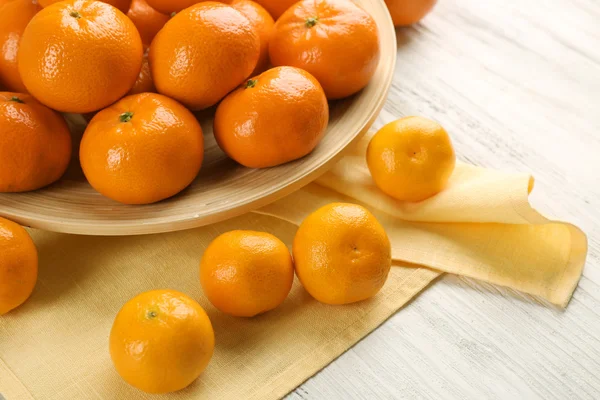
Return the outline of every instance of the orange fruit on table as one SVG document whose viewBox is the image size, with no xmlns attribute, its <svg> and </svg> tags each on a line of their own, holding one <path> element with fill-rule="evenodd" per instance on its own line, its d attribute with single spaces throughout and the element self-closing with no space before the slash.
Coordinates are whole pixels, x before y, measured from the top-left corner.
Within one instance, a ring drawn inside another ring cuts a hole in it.
<svg viewBox="0 0 600 400">
<path fill-rule="evenodd" d="M 232 6 L 246 16 L 258 32 L 260 40 L 260 54 L 258 62 L 252 74 L 255 75 L 262 72 L 267 68 L 269 63 L 268 46 L 275 22 L 269 13 L 264 8 L 254 1 L 246 0 L 237 0 L 231 3 Z"/>
<path fill-rule="evenodd" d="M 437 0 L 385 0 L 385 2 L 391 15 L 393 22 L 395 26 L 404 26 L 413 24 L 419 21 L 429 13 L 437 2 Z"/>
<path fill-rule="evenodd" d="M 327 99 L 318 81 L 306 71 L 292 67 L 276 67 L 254 77 L 226 97 L 218 106 L 214 120 L 214 135 L 219 146 L 227 155 L 242 165 L 252 168 L 262 168 L 276 166 L 303 157 L 312 151 L 324 136 L 328 124 L 329 114 Z"/>
<path fill-rule="evenodd" d="M 21 192 L 39 189 L 56 181 L 63 175 L 70 161 L 71 153 L 71 137 L 67 124 L 61 115 L 41 104 L 30 95 L 0 91 L 0 192 Z"/>
<path fill-rule="evenodd" d="M 133 22 L 117 9 L 105 3 L 87 0 L 68 0 L 51 5 L 36 14 L 23 33 L 18 57 L 19 71 L 27 90 L 43 104 L 62 112 L 85 113 L 95 111 L 110 105 L 127 93 L 135 83 L 141 68 L 143 49 L 140 37 Z"/>
<path fill-rule="evenodd" d="M 277 21 L 269 45 L 270 60 L 275 66 L 288 65 L 304 69 L 316 77 L 323 87 L 328 99 L 344 98 L 357 92 L 366 86 L 374 74 L 380 58 L 379 36 L 377 26 L 373 18 L 364 10 L 349 0 L 305 0 L 292 5 Z"/>
<path fill-rule="evenodd" d="M 359 205 L 344 203 L 333 203 L 316 210 L 301 223 L 293 242 L 293 251 L 296 273 L 304 288 L 318 301 L 328 304 L 347 304 L 367 299 L 378 293 L 386 281 L 391 267 L 391 245 L 386 233 L 375 217 L 366 209 Z"/>
<path fill-rule="evenodd" d="M 274 19 L 278 19 L 285 11 L 299 0 L 257 0 L 255 1 L 265 8 L 271 15 Z"/>
<path fill-rule="evenodd" d="M 152 75 L 158 92 L 178 100 L 192 110 L 201 110 L 214 105 L 249 76 L 257 64 L 260 52 L 260 37 L 246 16 L 232 7 L 221 3 L 211 2 L 203 2 L 186 9 L 173 17 L 156 36 L 151 45 L 149 56 Z"/>
<path fill-rule="evenodd" d="M 126 14 L 129 9 L 131 4 L 131 0 L 97 0 L 111 5 L 115 7 L 121 11 Z M 38 0 L 38 3 L 44 8 L 63 0 Z"/>
<path fill-rule="evenodd" d="M 127 302 L 116 316 L 110 333 L 109 344 L 110 355 L 117 371 L 125 381 L 137 388 L 149 393 L 165 393 L 180 390 L 188 386 L 205 370 L 213 354 L 215 341 L 212 325 L 206 313 L 198 303 L 184 294 L 173 290 L 154 290 L 140 294 Z"/>
<path fill-rule="evenodd" d="M 28 23 L 41 8 L 37 3 L 31 0 L 5 0 L 0 3 L 0 91 L 2 86 L 8 90 L 16 92 L 27 92 L 22 80 L 18 71 L 17 56 L 20 40 L 23 32 Z"/>
<path fill-rule="evenodd" d="M 272 310 L 281 304 L 289 294 L 292 286 L 294 275 L 294 269 L 290 252 L 284 243 L 273 235 L 264 232 L 246 231 L 236 230 L 225 233 L 216 238 L 205 251 L 200 264 L 200 281 L 206 296 L 215 307 L 225 313 L 240 317 L 251 317 Z"/>
<path fill-rule="evenodd" d="M 36 247 L 28 232 L 18 224 L 0 217 L 0 315 L 3 315 L 24 303 L 30 296 L 36 284 L 38 272 L 38 255 Z"/>
<path fill-rule="evenodd" d="M 126 97 L 95 115 L 85 130 L 80 147 L 80 160 L 83 171 L 90 184 L 100 193 L 114 200 L 127 204 L 146 204 L 156 202 L 175 195 L 188 186 L 195 178 L 200 170 L 203 159 L 203 135 L 200 125 L 191 112 L 174 100 L 162 95 L 150 93 L 143 93 Z"/>
<path fill-rule="evenodd" d="M 142 66 L 137 79 L 133 86 L 127 94 L 136 94 L 148 92 L 156 92 L 156 88 L 155 88 L 151 73 L 147 52 L 145 52 L 143 58 L 142 62 Z"/>
<path fill-rule="evenodd" d="M 382 191 L 398 200 L 416 202 L 427 199 L 443 190 L 447 185 L 449 179 L 455 167 L 456 157 L 449 135 L 442 126 L 435 122 L 422 117 L 405 117 L 389 123 L 380 129 L 372 138 L 367 149 L 367 165 L 376 184 Z"/>
<path fill-rule="evenodd" d="M 133 0 L 127 15 L 134 23 L 139 32 L 144 45 L 149 46 L 155 36 L 158 32 L 166 23 L 169 20 L 170 16 L 159 12 L 149 6 L 145 0 Z"/>
</svg>

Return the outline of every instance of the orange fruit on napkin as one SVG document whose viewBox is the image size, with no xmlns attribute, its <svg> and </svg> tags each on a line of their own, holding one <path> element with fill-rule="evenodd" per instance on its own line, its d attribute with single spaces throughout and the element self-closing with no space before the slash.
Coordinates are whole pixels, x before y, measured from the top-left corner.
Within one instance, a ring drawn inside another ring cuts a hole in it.
<svg viewBox="0 0 600 400">
<path fill-rule="evenodd" d="M 30 296 L 36 284 L 38 272 L 38 256 L 36 246 L 26 230 L 19 225 L 13 222 L 0 217 L 0 315 L 3 315 L 24 303 Z"/>
<path fill-rule="evenodd" d="M 269 45 L 270 60 L 274 66 L 288 65 L 304 69 L 316 77 L 323 87 L 328 99 L 338 99 L 352 95 L 366 86 L 374 74 L 380 58 L 379 37 L 376 22 L 366 11 L 349 0 L 304 0 L 293 5 L 277 20 Z"/>
<path fill-rule="evenodd" d="M 200 170 L 203 159 L 203 133 L 200 125 L 192 113 L 176 101 L 162 95 L 151 93 L 143 93 L 126 97 L 109 107 L 97 113 L 89 123 L 83 135 L 80 148 L 80 160 L 83 171 L 90 184 L 100 193 L 114 200 L 127 204 L 146 204 L 156 202 L 175 195 L 188 186 L 195 178 Z"/>
<path fill-rule="evenodd" d="M 127 302 L 117 314 L 110 333 L 109 344 L 110 355 L 117 371 L 126 382 L 141 390 L 150 393 L 165 393 L 180 390 L 188 386 L 205 370 L 213 354 L 215 343 L 214 332 L 208 316 L 201 306 L 194 300 L 182 293 L 172 290 L 154 290 L 140 294 Z"/>
<path fill-rule="evenodd" d="M 2 86 L 8 90 L 16 92 L 27 92 L 18 71 L 17 56 L 21 37 L 26 26 L 33 17 L 41 8 L 37 3 L 31 0 L 3 0 L 0 4 L 0 91 Z"/>
<path fill-rule="evenodd" d="M 127 94 L 136 94 L 148 92 L 156 92 L 156 88 L 155 88 L 151 73 L 148 57 L 148 53 L 145 51 L 142 61 L 142 66 L 134 85 Z"/>
<path fill-rule="evenodd" d="M 415 116 L 398 119 L 384 126 L 372 137 L 367 149 L 367 165 L 376 184 L 383 192 L 399 200 L 413 202 L 422 201 L 442 191 L 446 186 L 455 167 L 456 157 L 449 135 L 442 126 L 435 122 L 422 117 Z"/>
<path fill-rule="evenodd" d="M 438 0 L 385 0 L 385 2 L 391 15 L 393 22 L 395 26 L 404 26 L 413 24 L 419 21 L 429 13 Z"/>
<path fill-rule="evenodd" d="M 143 44 L 149 46 L 155 36 L 166 23 L 169 20 L 170 16 L 159 12 L 154 9 L 144 0 L 133 0 L 129 9 L 127 15 L 132 21 L 138 30 Z"/>
<path fill-rule="evenodd" d="M 386 281 L 391 267 L 391 246 L 387 234 L 374 216 L 362 206 L 345 203 L 332 203 L 321 208 L 312 213 L 301 223 L 293 242 L 293 253 L 296 273 L 304 288 L 318 301 L 328 304 L 347 304 L 367 299 L 378 293 Z"/>
<path fill-rule="evenodd" d="M 156 36 L 151 44 L 149 56 L 153 79 L 158 92 L 178 100 L 192 110 L 201 110 L 214 105 L 249 76 L 256 66 L 260 53 L 260 42 L 258 33 L 248 19 L 241 12 L 225 4 L 213 2 L 203 2 L 188 8 L 175 15 Z"/>
<path fill-rule="evenodd" d="M 224 233 L 219 236 L 206 248 L 200 264 L 200 281 L 205 294 L 211 303 L 222 312 L 239 317 L 251 317 L 274 309 L 283 302 L 291 290 L 294 274 L 293 262 L 289 251 L 285 244 L 273 235 L 263 232 L 237 230 Z"/>
<path fill-rule="evenodd" d="M 214 121 L 214 135 L 219 146 L 227 155 L 242 165 L 252 168 L 260 168 L 271 167 L 303 157 L 313 150 L 324 136 L 328 124 L 329 110 L 326 97 L 318 81 L 306 71 L 291 67 L 276 67 L 254 77 L 226 97 L 218 106 Z"/>
<path fill-rule="evenodd" d="M 69 163 L 71 155 L 71 136 L 66 122 L 60 114 L 41 104 L 30 95 L 10 92 L 0 92 L 0 192 L 21 192 L 35 190 L 48 185 L 58 180 L 64 173 Z"/>
<path fill-rule="evenodd" d="M 265 8 L 271 15 L 274 19 L 278 19 L 285 11 L 299 0 L 257 0 L 255 1 Z"/>
<path fill-rule="evenodd" d="M 131 3 L 131 0 L 98 0 L 96 1 L 101 1 L 107 4 L 109 4 L 115 7 L 124 13 L 127 13 Z M 63 0 L 38 0 L 38 3 L 44 8 Z"/>
<path fill-rule="evenodd" d="M 246 16 L 259 34 L 260 42 L 260 55 L 256 66 L 251 75 L 255 75 L 264 71 L 268 66 L 269 62 L 268 47 L 270 38 L 272 34 L 275 22 L 269 13 L 264 8 L 254 1 L 246 0 L 236 0 L 231 3 L 232 6 Z"/>
<path fill-rule="evenodd" d="M 19 71 L 27 90 L 43 104 L 62 112 L 85 113 L 95 111 L 112 104 L 128 92 L 136 81 L 142 62 L 143 49 L 140 37 L 133 22 L 113 6 L 98 1 L 82 0 L 67 0 L 48 6 L 35 15 L 23 33 L 18 56 Z"/>
</svg>

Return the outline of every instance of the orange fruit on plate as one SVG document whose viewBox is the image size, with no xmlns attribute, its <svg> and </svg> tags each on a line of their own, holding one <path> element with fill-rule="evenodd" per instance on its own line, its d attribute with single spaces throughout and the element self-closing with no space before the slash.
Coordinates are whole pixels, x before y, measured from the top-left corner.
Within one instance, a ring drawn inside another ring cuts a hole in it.
<svg viewBox="0 0 600 400">
<path fill-rule="evenodd" d="M 141 68 L 143 49 L 140 37 L 133 22 L 113 6 L 98 1 L 82 0 L 67 0 L 48 6 L 35 15 L 23 33 L 18 56 L 19 71 L 27 90 L 43 104 L 62 112 L 85 113 L 95 111 L 113 103 L 127 93 L 135 83 Z"/>
<path fill-rule="evenodd" d="M 130 7 L 131 0 L 97 0 L 113 6 L 120 10 L 122 12 L 126 14 Z M 63 0 L 38 0 L 38 3 L 44 8 Z"/>
<path fill-rule="evenodd" d="M 2 86 L 7 90 L 18 92 L 27 92 L 18 71 L 17 55 L 22 34 L 29 22 L 33 17 L 41 8 L 37 3 L 31 0 L 3 0 L 0 4 L 0 91 Z"/>
<path fill-rule="evenodd" d="M 380 58 L 379 36 L 375 20 L 364 10 L 349 0 L 305 0 L 292 5 L 277 21 L 269 45 L 270 60 L 275 66 L 288 65 L 304 69 L 316 77 L 323 87 L 328 99 L 338 99 L 352 95 L 366 86 L 374 74 Z"/>
<path fill-rule="evenodd" d="M 175 195 L 188 186 L 195 178 L 200 170 L 203 159 L 203 135 L 200 125 L 192 113 L 176 101 L 162 95 L 150 93 L 143 93 L 126 97 L 111 106 L 97 113 L 91 120 L 84 133 L 80 148 L 80 160 L 83 171 L 90 184 L 99 192 L 107 197 L 125 204 L 146 204 L 156 202 Z"/>
<path fill-rule="evenodd" d="M 329 114 L 327 99 L 318 81 L 306 71 L 292 67 L 276 67 L 254 77 L 226 97 L 218 106 L 214 120 L 214 135 L 219 146 L 227 155 L 242 165 L 252 168 L 262 168 L 276 166 L 303 157 L 312 151 L 323 138 L 328 124 Z"/>
<path fill-rule="evenodd" d="M 455 167 L 456 157 L 449 135 L 442 126 L 435 122 L 422 117 L 405 117 L 389 123 L 380 129 L 372 138 L 367 148 L 367 165 L 376 184 L 383 192 L 399 200 L 413 202 L 422 201 L 442 191 L 447 185 L 449 179 Z"/>
<path fill-rule="evenodd" d="M 156 88 L 155 88 L 151 73 L 148 57 L 148 53 L 145 51 L 142 62 L 142 66 L 137 79 L 133 86 L 127 94 L 136 94 L 148 92 L 156 92 Z"/>
<path fill-rule="evenodd" d="M 18 224 L 0 217 L 0 315 L 3 315 L 21 305 L 29 298 L 34 288 L 37 281 L 38 269 L 38 255 L 36 247 L 28 232 Z"/>
<path fill-rule="evenodd" d="M 255 75 L 262 72 L 267 68 L 269 63 L 268 46 L 275 22 L 269 13 L 264 8 L 254 1 L 246 0 L 237 0 L 231 3 L 232 6 L 246 16 L 259 34 L 260 42 L 260 53 L 258 62 L 252 74 Z"/>
<path fill-rule="evenodd" d="M 143 391 L 150 393 L 165 393 L 180 390 L 191 384 L 205 369 L 209 363 L 213 354 L 215 343 L 214 332 L 208 316 L 200 305 L 185 294 L 172 290 L 154 290 L 140 294 L 127 302 L 117 314 L 110 333 L 109 342 L 110 355 L 117 371 L 126 382 Z"/>
<path fill-rule="evenodd" d="M 221 3 L 211 2 L 203 2 L 186 9 L 175 15 L 156 36 L 151 45 L 149 56 L 152 75 L 158 92 L 178 100 L 192 110 L 199 110 L 207 108 L 215 104 L 247 78 L 255 68 L 260 54 L 260 37 L 246 16 L 232 7 Z"/>
<path fill-rule="evenodd" d="M 251 317 L 272 310 L 281 304 L 289 294 L 292 286 L 294 275 L 294 269 L 290 252 L 284 243 L 273 235 L 263 232 L 235 230 L 225 233 L 217 237 L 208 247 L 205 251 L 200 264 L 200 281 L 205 294 L 211 303 L 222 312 L 239 317 Z"/>
<path fill-rule="evenodd" d="M 271 15 L 275 20 L 279 18 L 285 11 L 299 0 L 257 0 L 255 1 L 265 8 Z"/>
<path fill-rule="evenodd" d="M 66 122 L 60 114 L 41 104 L 30 95 L 10 92 L 0 92 L 0 192 L 21 192 L 35 190 L 48 185 L 58 180 L 64 173 L 69 163 L 71 155 L 71 136 Z"/>
<path fill-rule="evenodd" d="M 149 46 L 155 36 L 158 32 L 166 23 L 169 20 L 170 16 L 159 12 L 154 9 L 144 0 L 132 0 L 127 16 L 131 19 L 138 30 L 143 44 Z"/>
<path fill-rule="evenodd" d="M 359 205 L 343 203 L 332 203 L 321 208 L 311 214 L 301 224 L 293 241 L 293 251 L 296 273 L 304 288 L 318 301 L 328 304 L 347 304 L 367 299 L 378 293 L 386 281 L 391 267 L 391 245 L 386 233 L 375 217 L 366 209 Z"/>
<path fill-rule="evenodd" d="M 429 13 L 437 2 L 437 0 L 385 0 L 385 2 L 391 15 L 393 22 L 395 26 L 404 26 L 413 24 L 419 21 Z"/>
</svg>

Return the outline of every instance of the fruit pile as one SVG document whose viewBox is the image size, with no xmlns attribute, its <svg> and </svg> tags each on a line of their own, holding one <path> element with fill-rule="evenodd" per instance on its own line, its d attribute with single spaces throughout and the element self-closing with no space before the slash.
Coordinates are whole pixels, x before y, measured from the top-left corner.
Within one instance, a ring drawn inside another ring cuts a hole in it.
<svg viewBox="0 0 600 400">
<path fill-rule="evenodd" d="M 44 1 L 37 5 L 28 0 L 0 0 L 0 21 L 10 22 L 0 27 L 0 45 L 4 49 L 0 66 L 0 83 L 12 92 L 0 92 L 0 157 L 3 171 L 0 177 L 0 192 L 20 192 L 38 189 L 59 180 L 67 168 L 72 154 L 68 128 L 60 113 L 81 113 L 90 119 L 81 141 L 78 157 L 84 174 L 91 186 L 106 197 L 127 204 L 149 204 L 174 196 L 190 184 L 200 171 L 204 154 L 203 131 L 192 112 L 216 107 L 213 130 L 217 143 L 226 154 L 241 165 L 252 168 L 273 167 L 308 155 L 319 143 L 327 130 L 330 100 L 348 97 L 363 89 L 375 73 L 380 57 L 378 27 L 369 13 L 350 0 L 261 1 L 267 8 L 248 0 L 225 2 L 186 0 L 109 0 L 105 2 L 88 0 Z"/>
</svg>

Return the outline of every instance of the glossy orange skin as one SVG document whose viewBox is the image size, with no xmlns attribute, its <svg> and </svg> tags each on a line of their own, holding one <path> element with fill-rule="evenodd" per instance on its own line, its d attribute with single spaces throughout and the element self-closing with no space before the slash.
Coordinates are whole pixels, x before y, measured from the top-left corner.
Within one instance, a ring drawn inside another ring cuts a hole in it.
<svg viewBox="0 0 600 400">
<path fill-rule="evenodd" d="M 153 290 L 139 295 L 127 302 L 116 316 L 110 333 L 109 344 L 110 355 L 117 371 L 125 381 L 137 388 L 149 393 L 165 393 L 180 390 L 191 384 L 205 369 L 209 363 L 214 351 L 215 341 L 212 325 L 206 313 L 198 303 L 184 294 L 173 290 Z"/>
<path fill-rule="evenodd" d="M 3 87 L 7 90 L 15 92 L 27 92 L 18 71 L 17 57 L 21 36 L 27 25 L 34 16 L 42 8 L 31 0 L 4 0 L 0 5 L 0 91 Z"/>
<path fill-rule="evenodd" d="M 373 18 L 364 10 L 349 0 L 305 0 L 292 6 L 277 20 L 273 34 L 269 44 L 269 51 L 271 63 L 276 66 L 287 65 L 304 69 L 316 77 L 324 89 L 328 99 L 339 99 L 352 95 L 366 86 L 374 74 L 380 58 L 379 36 L 377 26 Z M 308 26 L 311 21 L 315 23 L 314 26 Z"/>
<path fill-rule="evenodd" d="M 232 7 L 236 9 L 246 16 L 258 32 L 260 40 L 260 54 L 258 62 L 254 70 L 251 75 L 255 75 L 264 71 L 269 66 L 269 58 L 268 49 L 269 41 L 273 31 L 275 22 L 269 13 L 264 8 L 254 1 L 246 0 L 237 0 L 231 3 Z"/>
<path fill-rule="evenodd" d="M 149 93 L 128 96 L 111 106 L 97 113 L 91 120 L 84 133 L 80 148 L 80 160 L 83 171 L 90 184 L 99 192 L 107 197 L 125 204 L 149 204 L 171 197 L 187 187 L 196 177 L 201 167 L 204 148 L 202 130 L 194 115 L 179 103 L 162 95 Z M 121 116 L 128 112 L 133 114 L 130 121 L 122 121 Z"/>
<path fill-rule="evenodd" d="M 437 0 L 384 0 L 392 17 L 393 22 L 395 26 L 405 26 L 413 24 L 419 21 L 429 13 L 436 4 Z"/>
<path fill-rule="evenodd" d="M 126 14 L 130 7 L 131 0 L 97 0 L 113 6 L 120 10 L 122 12 Z M 38 3 L 44 8 L 63 0 L 38 0 Z"/>
<path fill-rule="evenodd" d="M 174 13 L 179 13 L 179 12 L 196 4 L 208 1 L 212 1 L 210 0 L 146 0 L 150 6 L 159 12 L 170 16 Z M 214 2 L 217 2 L 225 4 L 229 4 L 232 2 L 229 0 L 211 0 Z"/>
<path fill-rule="evenodd" d="M 95 111 L 111 104 L 127 93 L 133 85 L 141 69 L 143 49 L 140 37 L 132 21 L 117 9 L 102 2 L 86 0 L 70 0 L 53 4 L 36 14 L 23 33 L 18 58 L 19 72 L 28 91 L 45 105 L 62 112 L 85 113 Z"/>
<path fill-rule="evenodd" d="M 289 8 L 299 0 L 257 0 L 256 2 L 263 6 L 270 14 L 276 20 Z"/>
<path fill-rule="evenodd" d="M 386 233 L 375 217 L 366 209 L 359 205 L 343 203 L 332 203 L 319 209 L 307 217 L 299 227 L 293 242 L 293 251 L 296 273 L 305 289 L 318 301 L 328 304 L 346 304 L 364 300 L 377 294 L 386 281 L 391 267 L 391 245 Z"/>
<path fill-rule="evenodd" d="M 192 110 L 201 110 L 214 105 L 249 76 L 256 66 L 260 53 L 260 42 L 258 33 L 244 15 L 230 6 L 215 2 L 202 2 L 175 15 L 156 36 L 151 45 L 149 56 L 153 79 L 158 92 L 178 100 Z"/>
<path fill-rule="evenodd" d="M 371 140 L 367 149 L 367 165 L 376 184 L 383 192 L 401 201 L 418 202 L 426 199 L 442 191 L 447 185 L 448 181 L 454 170 L 456 161 L 456 156 L 449 136 L 442 126 L 435 122 L 422 117 L 406 117 L 389 123 L 380 129 Z"/>
<path fill-rule="evenodd" d="M 33 291 L 37 281 L 38 271 L 38 255 L 36 247 L 33 241 L 26 230 L 19 225 L 13 222 L 0 217 L 0 315 L 3 315 L 21 305 L 28 299 Z"/>
<path fill-rule="evenodd" d="M 21 192 L 35 190 L 48 185 L 58 180 L 64 173 L 69 163 L 71 155 L 71 139 L 68 127 L 63 117 L 58 113 L 41 104 L 30 95 L 10 92 L 0 92 L 0 192 Z"/>
<path fill-rule="evenodd" d="M 200 281 L 205 294 L 211 303 L 219 310 L 230 315 L 241 317 L 252 317 L 271 310 L 280 305 L 287 297 L 291 289 L 294 276 L 294 270 L 292 258 L 286 245 L 273 235 L 264 232 L 246 231 L 237 230 L 225 233 L 216 238 L 205 251 L 200 264 Z"/>
<path fill-rule="evenodd" d="M 146 93 L 146 92 L 150 93 L 157 92 L 152 78 L 147 52 L 143 55 L 142 67 L 135 83 L 128 93 L 129 95 L 133 94 Z"/>
<path fill-rule="evenodd" d="M 219 146 L 227 155 L 242 165 L 252 168 L 264 168 L 279 165 L 305 156 L 315 148 L 324 136 L 329 121 L 329 109 L 326 97 L 318 81 L 307 72 L 293 67 L 275 67 L 251 79 L 255 86 L 243 85 L 227 96 L 218 106 L 214 120 L 214 135 Z"/>
<path fill-rule="evenodd" d="M 131 19 L 138 30 L 143 43 L 146 47 L 150 45 L 154 37 L 170 18 L 170 16 L 159 12 L 149 6 L 145 0 L 132 0 L 127 16 Z"/>
</svg>

